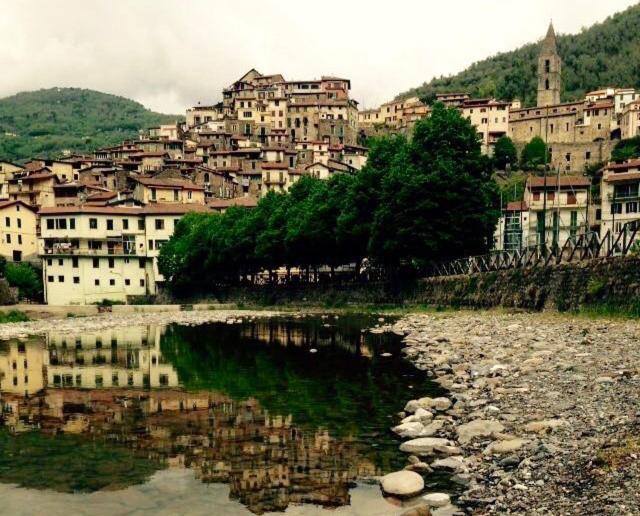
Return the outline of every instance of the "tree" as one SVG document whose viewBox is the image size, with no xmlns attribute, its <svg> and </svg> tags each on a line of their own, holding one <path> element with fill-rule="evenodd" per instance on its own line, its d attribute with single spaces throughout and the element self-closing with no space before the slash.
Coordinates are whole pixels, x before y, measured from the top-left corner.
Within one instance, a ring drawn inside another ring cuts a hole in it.
<svg viewBox="0 0 640 516">
<path fill-rule="evenodd" d="M 526 169 L 535 169 L 545 164 L 547 160 L 547 155 L 546 157 L 547 150 L 545 142 L 540 137 L 536 136 L 531 139 L 524 147 L 521 154 L 521 166 Z"/>
<path fill-rule="evenodd" d="M 10 263 L 6 265 L 5 273 L 5 277 L 10 286 L 18 288 L 20 298 L 40 301 L 43 295 L 43 287 L 41 275 L 33 266 L 27 263 Z"/>
<path fill-rule="evenodd" d="M 418 268 L 431 261 L 485 252 L 489 248 L 498 214 L 496 207 L 496 186 L 491 177 L 489 162 L 481 153 L 479 137 L 469 120 L 463 118 L 457 110 L 436 102 L 430 117 L 416 123 L 411 143 L 394 158 L 390 169 L 383 179 L 381 200 L 374 219 L 369 247 L 370 254 L 392 269 L 406 264 Z"/>
<path fill-rule="evenodd" d="M 503 136 L 499 138 L 494 147 L 493 160 L 494 167 L 499 170 L 506 170 L 508 164 L 512 167 L 517 166 L 517 150 L 512 140 L 507 136 Z"/>
<path fill-rule="evenodd" d="M 611 159 L 614 161 L 623 161 L 634 158 L 640 157 L 640 136 L 636 136 L 629 139 L 620 140 L 613 149 Z"/>
</svg>

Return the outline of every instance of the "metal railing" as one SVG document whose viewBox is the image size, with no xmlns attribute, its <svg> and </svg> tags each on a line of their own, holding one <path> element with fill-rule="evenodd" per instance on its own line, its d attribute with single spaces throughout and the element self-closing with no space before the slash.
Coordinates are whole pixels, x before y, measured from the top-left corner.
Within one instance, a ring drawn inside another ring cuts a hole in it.
<svg viewBox="0 0 640 516">
<path fill-rule="evenodd" d="M 495 251 L 488 254 L 463 258 L 437 264 L 433 266 L 430 276 L 444 276 L 496 271 L 508 269 L 532 267 L 540 267 L 556 264 L 578 262 L 603 257 L 626 256 L 633 249 L 636 242 L 640 242 L 640 219 L 625 222 L 619 233 L 609 230 L 602 236 L 595 232 L 589 232 L 569 237 L 562 246 L 554 242 L 537 244 L 514 250 Z"/>
</svg>

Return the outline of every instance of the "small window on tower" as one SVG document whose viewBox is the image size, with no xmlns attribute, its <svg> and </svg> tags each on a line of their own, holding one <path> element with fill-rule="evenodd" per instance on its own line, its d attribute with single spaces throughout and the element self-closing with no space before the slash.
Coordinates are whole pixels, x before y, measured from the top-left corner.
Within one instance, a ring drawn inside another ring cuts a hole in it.
<svg viewBox="0 0 640 516">
<path fill-rule="evenodd" d="M 550 86 L 549 79 L 546 79 L 545 82 L 545 89 L 548 90 L 550 89 Z"/>
<path fill-rule="evenodd" d="M 548 59 L 546 60 L 545 61 L 545 72 L 548 73 L 550 72 L 550 60 Z M 547 87 L 548 90 L 548 85 Z M 548 80 L 547 83 L 548 84 Z"/>
</svg>

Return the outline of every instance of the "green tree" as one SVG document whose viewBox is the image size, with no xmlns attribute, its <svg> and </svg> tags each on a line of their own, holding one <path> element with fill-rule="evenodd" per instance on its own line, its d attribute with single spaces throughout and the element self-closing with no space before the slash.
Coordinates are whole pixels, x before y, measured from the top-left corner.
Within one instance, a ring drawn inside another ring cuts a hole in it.
<svg viewBox="0 0 640 516">
<path fill-rule="evenodd" d="M 485 252 L 489 247 L 498 214 L 496 208 L 496 186 L 491 177 L 488 159 L 481 154 L 479 138 L 475 129 L 457 110 L 436 103 L 430 117 L 417 123 L 407 150 L 394 160 L 390 170 L 383 180 L 381 201 L 374 220 L 369 248 L 369 253 L 391 268 L 408 264 L 419 267 L 431 261 Z"/>
<path fill-rule="evenodd" d="M 521 166 L 526 169 L 535 169 L 543 166 L 548 159 L 546 155 L 547 149 L 544 140 L 537 136 L 529 141 L 522 150 L 521 157 Z"/>
<path fill-rule="evenodd" d="M 507 136 L 501 136 L 495 144 L 492 160 L 495 168 L 499 170 L 506 170 L 508 164 L 512 167 L 517 166 L 517 150 L 512 140 Z"/>
<path fill-rule="evenodd" d="M 640 157 L 640 136 L 636 136 L 629 139 L 620 140 L 613 149 L 611 159 L 614 161 L 623 161 L 634 158 Z"/>
<path fill-rule="evenodd" d="M 5 277 L 10 286 L 18 288 L 20 298 L 39 301 L 43 298 L 43 286 L 40 272 L 33 266 L 27 263 L 10 263 L 6 265 L 5 273 Z"/>
</svg>

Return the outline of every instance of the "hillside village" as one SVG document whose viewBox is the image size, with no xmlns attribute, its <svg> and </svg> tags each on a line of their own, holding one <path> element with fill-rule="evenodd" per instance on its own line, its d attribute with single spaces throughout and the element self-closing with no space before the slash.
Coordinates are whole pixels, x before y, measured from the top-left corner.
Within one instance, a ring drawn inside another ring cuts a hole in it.
<svg viewBox="0 0 640 516">
<path fill-rule="evenodd" d="M 350 96 L 350 79 L 326 76 L 318 80 L 288 81 L 281 74 L 264 75 L 252 69 L 223 91 L 221 103 L 187 108 L 185 122 L 150 127 L 137 138 L 87 155 L 68 154 L 57 159 L 34 159 L 21 164 L 0 160 L 0 255 L 13 262 L 28 261 L 42 263 L 46 302 L 59 305 L 96 303 L 104 300 L 125 301 L 132 296 L 156 295 L 164 281 L 156 263 L 160 248 L 170 238 L 179 219 L 188 212 L 219 213 L 233 206 L 254 207 L 267 192 L 285 192 L 303 176 L 326 179 L 334 175 L 358 173 L 367 163 L 366 137 L 392 133 L 410 134 L 417 121 L 430 115 L 431 107 L 417 97 L 385 103 L 377 109 L 359 110 L 357 101 Z M 640 160 L 610 164 L 611 152 L 617 141 L 640 135 L 640 93 L 621 84 L 590 92 L 580 102 L 560 103 L 562 63 L 557 51 L 555 31 L 551 25 L 539 48 L 537 106 L 525 107 L 517 100 L 507 102 L 492 98 L 472 98 L 464 92 L 438 93 L 436 100 L 456 109 L 476 127 L 484 154 L 491 156 L 499 139 L 509 137 L 520 151 L 536 136 L 547 142 L 550 172 L 544 177 L 530 175 L 522 199 L 505 206 L 495 236 L 495 249 L 514 249 L 549 241 L 560 243 L 590 231 L 624 231 L 626 222 L 638 218 Z M 591 194 L 592 179 L 584 176 L 586 168 L 600 165 L 600 195 Z"/>
</svg>

